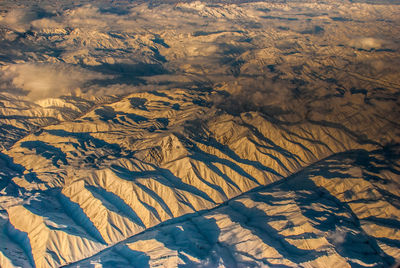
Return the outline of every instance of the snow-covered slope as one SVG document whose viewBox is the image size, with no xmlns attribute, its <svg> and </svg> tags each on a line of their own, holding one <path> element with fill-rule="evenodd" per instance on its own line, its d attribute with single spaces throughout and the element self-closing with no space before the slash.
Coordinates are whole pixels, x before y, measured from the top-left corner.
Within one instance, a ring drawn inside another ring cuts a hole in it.
<svg viewBox="0 0 400 268">
<path fill-rule="evenodd" d="M 216 208 L 171 221 L 160 227 L 151 229 L 104 250 L 100 254 L 71 266 L 92 267 L 96 264 L 101 264 L 105 267 L 175 267 L 179 265 L 186 265 L 190 267 L 216 267 L 222 265 L 226 267 L 358 267 L 389 267 L 399 256 L 399 246 L 397 242 L 399 235 L 399 182 L 387 178 L 398 175 L 398 150 L 389 156 L 382 150 L 371 152 L 356 150 L 346 153 L 336 154 L 319 162 L 288 178 L 268 186 L 262 187 L 220 205 Z M 392 168 L 393 161 L 397 166 L 396 170 Z"/>
<path fill-rule="evenodd" d="M 400 86 L 398 62 L 400 58 L 400 6 L 387 4 L 376 5 L 349 1 L 167 1 L 73 1 L 1 1 L 0 9 L 0 267 L 158 267 L 196 266 L 207 267 L 388 267 L 400 259 L 399 217 L 400 183 L 399 142 Z"/>
<path fill-rule="evenodd" d="M 4 174 L 10 179 L 1 192 L 0 202 L 4 210 L 2 223 L 8 243 L 0 249 L 5 263 L 31 265 L 42 267 L 63 265 L 89 257 L 117 243 L 166 221 L 174 219 L 198 217 L 197 212 L 211 210 L 227 202 L 230 212 L 211 212 L 222 232 L 228 227 L 227 236 L 233 236 L 237 231 L 242 236 L 250 235 L 234 222 L 224 219 L 236 210 L 243 210 L 237 221 L 246 223 L 247 212 L 252 218 L 252 207 L 258 206 L 246 195 L 235 201 L 228 200 L 252 189 L 261 189 L 259 195 L 271 195 L 271 200 L 260 201 L 261 210 L 270 213 L 264 217 L 282 218 L 282 225 L 275 224 L 279 231 L 287 225 L 280 213 L 290 210 L 296 221 L 289 229 L 289 238 L 278 242 L 289 246 L 289 252 L 283 253 L 272 244 L 270 251 L 259 248 L 260 254 L 269 254 L 278 263 L 294 265 L 298 261 L 366 262 L 370 261 L 355 255 L 349 259 L 340 256 L 340 247 L 322 237 L 332 232 L 358 232 L 361 236 L 386 237 L 384 232 L 397 234 L 396 219 L 398 212 L 396 205 L 386 206 L 380 195 L 394 201 L 398 199 L 398 163 L 393 161 L 393 167 L 380 167 L 387 159 L 372 158 L 369 152 L 381 148 L 375 140 L 362 140 L 348 133 L 346 128 L 318 125 L 306 121 L 295 123 L 273 122 L 259 113 L 251 112 L 233 116 L 209 104 L 217 92 L 175 89 L 175 90 L 131 94 L 116 102 L 100 106 L 72 121 L 44 127 L 40 131 L 25 137 L 4 153 L 14 174 Z M 380 252 L 387 251 L 387 257 L 376 257 L 372 262 L 378 264 L 393 261 L 397 257 L 399 248 L 390 240 L 383 240 Z M 353 169 L 347 159 L 336 158 L 315 164 L 319 160 L 348 150 L 359 150 L 354 153 L 356 164 L 365 166 L 364 170 L 357 166 Z M 313 257 L 296 259 L 290 251 L 290 247 L 308 250 Z M 205 254 L 199 263 L 226 261 L 228 267 L 234 259 L 216 260 Z M 329 223 L 341 216 L 352 222 L 351 226 Z M 292 237 L 304 233 L 310 233 L 313 243 Z M 301 173 L 294 179 L 287 177 L 308 167 L 309 175 Z M 227 238 L 232 244 L 247 240 L 243 237 L 235 241 Z M 284 182 L 267 188 L 260 188 L 278 181 Z M 247 253 L 262 262 L 264 257 Z M 364 213 L 365 206 L 358 199 L 372 207 Z M 373 219 L 362 224 L 357 223 L 363 218 Z M 299 224 L 301 232 L 290 233 Z M 327 201 L 317 199 L 326 192 Z M 335 197 L 343 203 L 330 203 Z M 303 206 L 317 213 L 305 212 Z M 380 221 L 382 213 L 388 217 Z M 373 228 L 376 224 L 383 226 L 379 229 Z M 370 253 L 367 249 L 359 254 Z M 372 204 L 363 200 L 372 199 Z M 225 207 L 214 211 L 225 211 Z M 214 245 L 206 245 L 210 250 Z M 381 172 L 386 175 L 373 175 Z M 380 211 L 384 206 L 387 212 Z M 164 259 L 173 262 L 177 260 Z"/>
<path fill-rule="evenodd" d="M 95 98 L 88 99 L 76 97 L 68 96 L 61 98 L 49 98 L 35 102 L 30 102 L 23 98 L 17 97 L 10 94 L 0 94 L 0 124 L 1 128 L 0 133 L 0 148 L 5 149 L 10 147 L 18 140 L 30 133 L 34 132 L 43 126 L 59 123 L 63 121 L 68 121 L 73 119 L 88 111 L 97 105 L 104 103 L 110 102 L 116 99 L 115 97 Z"/>
</svg>

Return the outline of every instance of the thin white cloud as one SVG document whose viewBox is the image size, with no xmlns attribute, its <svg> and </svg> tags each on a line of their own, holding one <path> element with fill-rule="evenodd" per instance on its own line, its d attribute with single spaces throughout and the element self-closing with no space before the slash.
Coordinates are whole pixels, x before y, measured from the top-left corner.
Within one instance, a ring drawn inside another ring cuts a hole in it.
<svg viewBox="0 0 400 268">
<path fill-rule="evenodd" d="M 6 13 L 4 16 L 0 18 L 0 25 L 4 27 L 6 27 L 13 30 L 17 32 L 25 32 L 30 27 L 30 23 L 34 18 L 34 13 L 26 9 L 21 8 L 19 9 L 13 9 Z"/>
<path fill-rule="evenodd" d="M 363 37 L 361 38 L 357 38 L 350 41 L 350 46 L 361 49 L 368 50 L 374 49 L 378 49 L 382 48 L 385 44 L 385 41 L 380 39 L 369 37 Z"/>
<path fill-rule="evenodd" d="M 93 5 L 87 4 L 87 5 L 68 10 L 63 13 L 61 17 L 57 18 L 59 23 L 66 27 L 84 29 L 90 29 L 91 31 L 95 31 L 114 30 L 123 31 L 134 28 L 136 25 L 135 19 L 135 15 L 128 12 L 125 14 L 116 14 L 102 13 L 99 7 Z"/>
<path fill-rule="evenodd" d="M 80 67 L 59 63 L 55 64 L 35 63 L 25 63 L 23 64 L 15 64 L 4 66 L 1 71 L 1 80 L 6 84 L 11 85 L 17 90 L 22 90 L 27 92 L 27 97 L 32 100 L 36 100 L 51 97 L 55 97 L 72 93 L 78 91 L 88 82 L 95 79 L 106 79 L 111 77 L 105 75 L 87 70 Z"/>
<path fill-rule="evenodd" d="M 32 25 L 34 29 L 41 30 L 45 30 L 52 29 L 52 30 L 56 29 L 60 29 L 64 28 L 64 25 L 61 23 L 53 19 L 49 18 L 43 18 L 41 19 L 35 20 L 31 22 L 31 26 Z"/>
<path fill-rule="evenodd" d="M 48 12 L 40 8 L 32 8 L 24 7 L 11 9 L 4 15 L 0 17 L 0 26 L 10 29 L 17 32 L 25 32 L 30 29 L 33 29 L 38 31 L 52 29 L 60 29 L 68 27 L 73 28 L 96 30 L 123 30 L 135 25 L 134 16 L 128 12 L 123 15 L 104 13 L 95 5 L 88 4 L 86 5 L 65 10 L 61 10 L 57 11 L 56 9 L 47 11 L 53 16 L 45 16 L 41 15 L 41 12 Z"/>
<path fill-rule="evenodd" d="M 71 27 L 88 28 L 94 29 L 107 27 L 108 23 L 107 23 L 110 15 L 104 15 L 100 14 L 99 9 L 96 7 L 89 5 L 88 5 L 67 11 L 65 15 L 65 19 L 64 23 Z"/>
</svg>

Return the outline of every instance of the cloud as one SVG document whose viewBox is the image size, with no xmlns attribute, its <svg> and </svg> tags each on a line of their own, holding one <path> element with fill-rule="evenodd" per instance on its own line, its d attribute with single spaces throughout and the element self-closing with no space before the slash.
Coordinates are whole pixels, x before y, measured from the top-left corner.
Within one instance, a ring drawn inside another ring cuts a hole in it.
<svg viewBox="0 0 400 268">
<path fill-rule="evenodd" d="M 374 49 L 378 49 L 382 48 L 385 44 L 386 42 L 383 40 L 375 38 L 369 37 L 361 37 L 363 38 L 358 38 L 354 39 L 349 42 L 350 46 L 361 49 L 368 50 Z"/>
<path fill-rule="evenodd" d="M 1 18 L 0 23 L 3 27 L 5 27 L 9 28 L 18 32 L 24 32 L 30 27 L 29 24 L 32 19 L 34 14 L 25 9 L 13 9 L 8 12 L 7 12 L 5 16 Z"/>
<path fill-rule="evenodd" d="M 101 9 L 94 4 L 88 4 L 86 5 L 73 7 L 69 9 L 58 9 L 54 7 L 36 6 L 10 8 L 6 14 L 0 17 L 0 26 L 22 33 L 32 29 L 38 31 L 52 29 L 60 29 L 68 27 L 95 30 L 108 30 L 112 29 L 117 30 L 123 30 L 135 26 L 134 18 L 130 12 L 130 8 L 128 7 L 122 12 L 112 13 L 113 9 L 108 12 L 102 12 Z"/>
<path fill-rule="evenodd" d="M 116 17 L 111 15 L 102 15 L 97 7 L 96 7 L 90 5 L 86 5 L 82 7 L 67 11 L 65 15 L 65 22 L 68 26 L 73 27 L 77 27 L 82 28 L 87 27 L 92 29 L 103 28 L 107 26 L 109 18 L 109 16 Z"/>
<path fill-rule="evenodd" d="M 53 19 L 49 18 L 44 18 L 36 20 L 35 20 L 31 22 L 31 26 L 32 25 L 34 29 L 42 30 L 47 29 L 57 29 L 64 28 L 64 26 L 60 23 Z"/>
<path fill-rule="evenodd" d="M 343 230 L 337 229 L 334 231 L 329 233 L 328 236 L 330 240 L 335 244 L 333 245 L 339 246 L 344 243 L 346 239 L 346 235 L 347 235 L 345 231 Z"/>
<path fill-rule="evenodd" d="M 251 111 L 256 111 L 273 116 L 285 114 L 292 114 L 295 110 L 296 115 L 303 117 L 305 112 L 300 96 L 295 96 L 294 92 L 297 87 L 289 81 L 284 80 L 280 81 L 273 81 L 260 77 L 249 79 L 239 79 L 234 82 L 225 84 L 220 91 L 228 93 L 215 98 L 214 103 L 217 107 L 233 114 L 238 114 Z"/>
<path fill-rule="evenodd" d="M 135 15 L 130 13 L 130 7 L 126 7 L 125 12 L 118 12 L 114 13 L 110 12 L 102 12 L 100 8 L 92 4 L 88 4 L 83 6 L 70 9 L 66 11 L 58 18 L 58 23 L 60 23 L 66 27 L 75 28 L 95 30 L 99 31 L 110 30 L 125 31 L 123 30 L 131 29 L 137 27 Z"/>
<path fill-rule="evenodd" d="M 17 32 L 25 32 L 31 28 L 31 23 L 36 20 L 44 19 L 56 16 L 54 14 L 40 7 L 36 7 L 26 8 L 28 7 L 10 8 L 4 16 L 0 17 L 0 26 L 8 28 Z"/>
<path fill-rule="evenodd" d="M 3 66 L 0 72 L 0 76 L 3 85 L 10 87 L 14 90 L 14 93 L 19 94 L 24 91 L 30 100 L 36 100 L 51 97 L 55 97 L 73 93 L 82 89 L 88 81 L 97 80 L 101 80 L 110 78 L 110 76 L 105 75 L 84 69 L 80 67 L 58 63 L 54 64 L 36 63 L 25 63 L 21 64 L 14 64 L 6 66 Z"/>
</svg>

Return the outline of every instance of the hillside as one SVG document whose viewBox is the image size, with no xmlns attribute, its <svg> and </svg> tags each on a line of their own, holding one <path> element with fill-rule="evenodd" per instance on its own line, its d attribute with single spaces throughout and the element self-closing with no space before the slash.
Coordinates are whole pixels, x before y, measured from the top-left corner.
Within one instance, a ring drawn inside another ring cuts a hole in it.
<svg viewBox="0 0 400 268">
<path fill-rule="evenodd" d="M 187 1 L 154 3 L 126 1 L 89 3 L 76 1 L 32 3 L 1 3 L 0 41 L 0 267 L 179 267 L 389 267 L 400 260 L 400 165 L 399 90 L 400 28 L 397 5 L 326 1 L 216 2 Z"/>
</svg>

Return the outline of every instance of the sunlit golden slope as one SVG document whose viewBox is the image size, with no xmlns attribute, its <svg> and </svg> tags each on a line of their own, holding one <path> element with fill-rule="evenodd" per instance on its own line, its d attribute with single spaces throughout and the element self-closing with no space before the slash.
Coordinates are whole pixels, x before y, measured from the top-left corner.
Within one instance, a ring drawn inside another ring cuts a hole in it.
<svg viewBox="0 0 400 268">
<path fill-rule="evenodd" d="M 92 267 L 98 265 L 109 267 L 187 266 L 214 267 L 299 267 L 388 267 L 400 259 L 399 214 L 400 72 L 400 5 L 370 4 L 345 1 L 248 2 L 200 1 L 171 2 L 91 1 L 1 1 L 0 9 L 0 267 Z"/>
<path fill-rule="evenodd" d="M 307 122 L 289 123 L 270 120 L 260 113 L 250 112 L 233 117 L 209 104 L 216 93 L 177 89 L 175 90 L 132 94 L 114 103 L 100 106 L 73 121 L 49 126 L 20 140 L 4 154 L 13 162 L 8 164 L 21 175 L 13 176 L 2 191 L 1 204 L 4 210 L 2 224 L 6 231 L 2 238 L 9 241 L 0 249 L 5 263 L 28 264 L 42 267 L 62 265 L 89 257 L 117 243 L 168 220 L 191 217 L 192 213 L 213 209 L 223 203 L 238 203 L 244 214 L 255 205 L 229 200 L 247 191 L 281 181 L 280 186 L 271 186 L 272 198 L 284 198 L 288 201 L 265 201 L 262 210 L 275 218 L 289 209 L 298 223 L 293 223 L 301 232 L 294 231 L 293 235 L 304 233 L 316 233 L 312 241 L 290 238 L 293 230 L 283 237 L 275 238 L 295 249 L 313 251 L 312 258 L 297 261 L 318 261 L 346 262 L 346 258 L 340 256 L 340 245 L 322 238 L 332 232 L 358 232 L 370 234 L 375 244 L 379 242 L 374 237 L 385 237 L 384 232 L 397 234 L 396 219 L 398 212 L 396 205 L 390 206 L 377 195 L 382 195 L 396 201 L 398 197 L 398 168 L 395 161 L 393 167 L 385 166 L 380 169 L 378 159 L 370 164 L 364 161 L 372 161 L 369 151 L 383 149 L 375 140 L 361 139 L 341 125 L 345 122 L 328 125 Z M 309 207 L 305 201 L 299 205 L 296 200 L 304 198 L 317 198 L 321 191 L 333 196 L 326 199 L 332 208 L 317 200 L 316 205 L 331 213 L 320 211 L 320 215 L 309 215 L 301 206 Z M 399 255 L 396 244 L 383 240 L 379 249 L 384 255 L 373 259 L 373 263 L 384 263 Z M 271 250 L 258 249 L 273 258 L 280 258 L 283 264 L 295 265 L 297 256 L 292 261 L 290 253 L 279 253 L 280 249 L 267 243 Z M 318 160 L 350 150 L 358 150 L 352 156 L 361 158 L 354 169 L 346 158 L 337 157 L 315 165 Z M 332 225 L 330 217 L 341 217 L 340 213 L 354 221 L 354 226 Z M 353 195 L 358 199 L 372 198 L 373 203 L 365 201 L 371 207 L 366 213 L 364 203 L 350 202 Z M 296 179 L 285 178 L 308 167 L 309 175 L 296 174 Z M 369 262 L 361 257 L 353 256 L 350 262 Z M 282 225 L 270 225 L 279 232 L 286 224 L 282 218 Z M 362 224 L 355 224 L 364 218 L 373 219 Z M 16 259 L 12 258 L 18 252 L 26 252 Z M 383 176 L 372 181 L 367 176 Z M 296 187 L 285 193 L 284 187 Z M 253 232 L 255 241 L 260 234 Z M 369 170 L 375 163 L 377 170 Z M 243 240 L 238 237 L 235 244 Z M 384 155 L 381 162 L 386 164 Z M 331 200 L 341 200 L 331 204 Z M 200 258 L 197 262 L 207 261 Z"/>
</svg>

